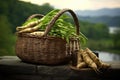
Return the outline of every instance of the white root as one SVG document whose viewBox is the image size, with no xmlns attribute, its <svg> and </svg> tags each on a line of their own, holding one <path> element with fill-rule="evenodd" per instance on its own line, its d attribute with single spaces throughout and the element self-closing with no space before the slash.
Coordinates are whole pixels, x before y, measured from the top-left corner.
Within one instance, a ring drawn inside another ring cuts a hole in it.
<svg viewBox="0 0 120 80">
<path fill-rule="evenodd" d="M 100 60 L 90 49 L 86 48 L 85 50 L 91 58 L 98 66 L 99 67 L 101 67 L 102 62 Z"/>
<path fill-rule="evenodd" d="M 81 49 L 80 48 L 79 44 L 79 40 L 78 39 L 76 43 L 77 47 L 77 50 Z"/>
<path fill-rule="evenodd" d="M 44 35 L 44 32 L 39 31 L 36 31 L 29 34 L 33 35 L 42 36 Z"/>
<path fill-rule="evenodd" d="M 80 69 L 86 67 L 88 65 L 84 62 L 80 62 L 82 63 L 77 64 L 77 68 Z"/>
<path fill-rule="evenodd" d="M 76 49 L 76 42 L 77 41 L 73 40 L 73 51 L 77 50 Z"/>
<path fill-rule="evenodd" d="M 16 30 L 19 31 L 29 28 L 33 27 L 40 23 L 40 20 L 35 21 L 31 22 L 24 26 L 18 27 L 17 26 Z"/>
<path fill-rule="evenodd" d="M 70 40 L 69 45 L 70 51 L 69 49 L 71 55 L 72 53 L 71 54 L 72 50 L 72 42 Z"/>
<path fill-rule="evenodd" d="M 20 31 L 17 33 L 28 33 L 33 32 L 37 30 L 38 29 L 34 27 L 32 28 L 27 28 Z"/>
<path fill-rule="evenodd" d="M 78 51 L 77 56 L 77 64 L 81 64 L 79 63 L 83 62 L 83 57 L 82 59 L 81 51 Z"/>
<path fill-rule="evenodd" d="M 84 60 L 87 65 L 93 69 L 96 73 L 100 73 L 100 72 L 97 67 L 97 66 L 87 53 L 84 51 L 82 51 L 83 60 Z"/>
<path fill-rule="evenodd" d="M 110 68 L 111 65 L 107 63 L 102 62 L 101 66 L 102 64 L 102 67 L 100 68 L 106 69 Z"/>
</svg>

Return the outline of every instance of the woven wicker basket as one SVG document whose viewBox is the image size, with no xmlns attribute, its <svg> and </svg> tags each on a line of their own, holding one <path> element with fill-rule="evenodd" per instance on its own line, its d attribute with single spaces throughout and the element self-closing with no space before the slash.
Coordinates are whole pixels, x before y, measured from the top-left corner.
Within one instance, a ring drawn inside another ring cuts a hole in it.
<svg viewBox="0 0 120 80">
<path fill-rule="evenodd" d="M 36 35 L 36 37 L 34 34 L 34 36 L 28 33 L 25 33 L 17 34 L 16 48 L 15 47 L 16 55 L 23 61 L 32 63 L 43 64 L 47 64 L 52 65 L 65 63 L 70 61 L 71 60 L 71 56 L 68 46 L 67 42 L 64 39 L 56 37 L 52 37 L 47 35 L 51 29 L 58 18 L 65 12 L 70 12 L 73 17 L 76 27 L 76 34 L 80 35 L 79 34 L 79 23 L 77 17 L 73 11 L 69 9 L 64 9 L 60 11 L 59 12 L 59 13 L 55 15 L 55 17 L 51 20 L 49 24 L 46 28 L 45 31 L 44 36 L 41 37 Z M 36 17 L 34 16 L 33 16 L 31 17 Z"/>
</svg>

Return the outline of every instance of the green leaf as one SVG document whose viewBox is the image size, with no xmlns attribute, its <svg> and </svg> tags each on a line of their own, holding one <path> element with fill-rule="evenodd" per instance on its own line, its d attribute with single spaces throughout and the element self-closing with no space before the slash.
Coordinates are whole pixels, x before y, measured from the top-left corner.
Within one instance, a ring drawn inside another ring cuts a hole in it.
<svg viewBox="0 0 120 80">
<path fill-rule="evenodd" d="M 74 24 L 72 24 L 65 19 L 69 19 L 71 17 L 65 14 L 63 14 L 55 23 L 54 25 L 49 33 L 50 36 L 54 36 L 63 38 L 64 39 L 68 42 L 69 42 L 69 39 L 72 38 L 78 38 L 79 39 L 81 43 L 85 44 L 87 41 L 87 39 L 85 35 L 80 32 L 80 33 L 78 36 L 76 33 L 76 28 L 72 25 Z M 40 20 L 41 22 L 37 25 L 39 28 L 39 30 L 45 30 L 47 25 L 49 25 L 49 23 L 60 10 L 56 9 L 54 10 L 53 10 L 46 15 L 42 18 Z M 23 24 L 26 24 L 32 21 L 35 21 L 37 19 L 33 19 L 29 21 Z"/>
</svg>

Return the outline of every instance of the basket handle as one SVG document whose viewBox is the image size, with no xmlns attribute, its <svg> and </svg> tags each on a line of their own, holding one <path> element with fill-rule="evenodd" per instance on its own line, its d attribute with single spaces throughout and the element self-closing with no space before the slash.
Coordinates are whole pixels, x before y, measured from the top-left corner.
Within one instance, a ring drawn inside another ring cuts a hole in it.
<svg viewBox="0 0 120 80">
<path fill-rule="evenodd" d="M 29 20 L 36 17 L 39 18 L 41 18 L 45 15 L 39 14 L 34 14 L 30 16 L 26 19 Z"/>
<path fill-rule="evenodd" d="M 47 35 L 51 29 L 51 28 L 55 23 L 58 18 L 65 12 L 67 12 L 71 13 L 72 17 L 73 17 L 76 28 L 76 34 L 79 35 L 79 29 L 80 25 L 79 27 L 79 22 L 77 17 L 75 13 L 70 9 L 62 9 L 64 10 L 60 10 L 49 23 L 46 28 L 45 31 L 44 35 L 42 36 L 47 36 Z"/>
</svg>

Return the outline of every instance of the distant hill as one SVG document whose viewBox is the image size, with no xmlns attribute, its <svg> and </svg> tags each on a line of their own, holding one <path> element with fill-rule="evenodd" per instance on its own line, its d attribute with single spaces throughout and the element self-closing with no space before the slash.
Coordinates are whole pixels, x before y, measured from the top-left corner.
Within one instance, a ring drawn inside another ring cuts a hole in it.
<svg viewBox="0 0 120 80">
<path fill-rule="evenodd" d="M 81 10 L 75 11 L 78 16 L 80 20 L 86 21 L 94 23 L 102 23 L 107 25 L 108 26 L 115 26 L 120 27 L 120 8 L 116 8 L 112 9 L 105 8 L 103 9 L 95 10 L 91 10 L 79 11 Z"/>
<path fill-rule="evenodd" d="M 120 8 L 111 8 L 113 9 L 107 8 L 102 8 L 104 9 L 94 10 L 83 10 L 85 11 L 79 10 L 75 11 L 77 15 L 82 16 L 92 16 L 90 17 L 97 16 L 113 16 L 111 17 L 116 16 L 120 16 Z"/>
<path fill-rule="evenodd" d="M 93 23 L 102 23 L 108 25 L 106 26 L 111 26 L 120 27 L 120 16 L 111 17 L 109 16 L 102 16 L 94 17 L 90 17 L 86 16 L 88 17 L 82 16 L 77 17 L 79 18 L 79 20 L 85 21 Z"/>
</svg>

